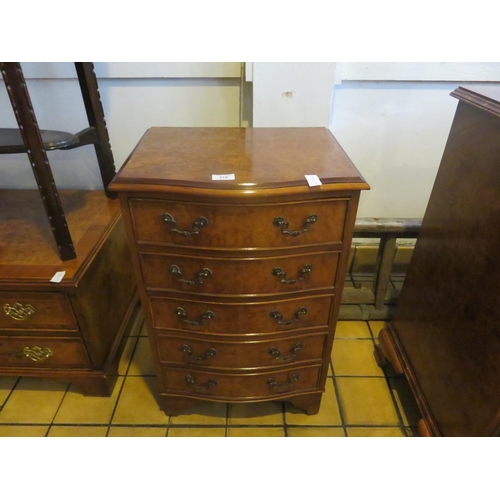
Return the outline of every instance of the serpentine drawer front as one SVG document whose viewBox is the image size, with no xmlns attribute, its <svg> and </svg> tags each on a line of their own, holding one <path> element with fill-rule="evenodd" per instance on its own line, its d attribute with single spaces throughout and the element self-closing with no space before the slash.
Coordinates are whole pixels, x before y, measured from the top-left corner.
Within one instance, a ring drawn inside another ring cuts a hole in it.
<svg viewBox="0 0 500 500">
<path fill-rule="evenodd" d="M 149 290 L 158 290 L 187 292 L 195 294 L 233 295 L 275 294 L 286 292 L 327 288 L 333 291 L 339 256 L 339 252 L 328 252 L 308 254 L 271 256 L 258 258 L 252 257 L 227 257 L 211 258 L 194 255 L 166 255 L 165 254 L 139 253 L 145 286 Z"/>
<path fill-rule="evenodd" d="M 159 402 L 166 414 L 176 414 L 201 401 L 245 402 L 277 400 L 288 401 L 311 414 L 318 413 L 325 385 L 360 191 L 369 187 L 329 131 L 323 128 L 259 129 L 220 128 L 153 128 L 148 130 L 109 187 L 118 191 L 160 387 Z M 308 187 L 305 174 L 316 174 L 323 181 L 320 187 Z M 221 178 L 216 174 L 232 174 Z"/>
</svg>

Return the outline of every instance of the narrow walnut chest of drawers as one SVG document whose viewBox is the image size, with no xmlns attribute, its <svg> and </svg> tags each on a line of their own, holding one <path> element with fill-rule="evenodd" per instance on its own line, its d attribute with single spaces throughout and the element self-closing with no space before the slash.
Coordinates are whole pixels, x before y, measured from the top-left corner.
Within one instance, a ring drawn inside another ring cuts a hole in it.
<svg viewBox="0 0 500 500">
<path fill-rule="evenodd" d="M 160 388 L 160 405 L 166 414 L 176 414 L 199 401 L 246 402 L 277 400 L 288 401 L 310 414 L 318 413 L 327 375 L 336 322 L 360 192 L 369 187 L 330 132 L 322 128 L 150 128 L 111 184 L 110 189 L 118 191 Z M 323 184 L 311 188 L 304 175 L 317 175 Z"/>
</svg>

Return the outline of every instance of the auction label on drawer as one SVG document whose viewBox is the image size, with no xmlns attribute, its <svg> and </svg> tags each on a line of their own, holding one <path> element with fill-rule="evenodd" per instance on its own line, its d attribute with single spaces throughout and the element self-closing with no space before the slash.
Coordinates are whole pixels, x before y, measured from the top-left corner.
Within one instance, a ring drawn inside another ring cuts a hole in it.
<svg viewBox="0 0 500 500">
<path fill-rule="evenodd" d="M 232 174 L 212 174 L 212 180 L 235 180 L 235 175 L 234 173 Z"/>
</svg>

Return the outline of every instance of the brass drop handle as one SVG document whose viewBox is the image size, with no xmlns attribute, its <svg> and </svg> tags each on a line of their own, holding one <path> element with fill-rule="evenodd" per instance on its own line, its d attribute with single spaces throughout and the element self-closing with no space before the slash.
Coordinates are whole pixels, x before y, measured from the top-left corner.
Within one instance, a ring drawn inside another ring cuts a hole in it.
<svg viewBox="0 0 500 500">
<path fill-rule="evenodd" d="M 53 355 L 53 352 L 48 348 L 41 348 L 37 346 L 31 347 L 26 346 L 23 350 L 23 354 L 31 360 L 35 362 L 43 362 L 49 357 Z"/>
<path fill-rule="evenodd" d="M 202 385 L 197 385 L 194 379 L 191 375 L 189 375 L 185 377 L 185 379 L 186 383 L 190 385 L 194 389 L 200 391 L 206 391 L 210 390 L 215 387 L 218 383 L 217 380 L 213 379 L 209 379 L 207 383 Z"/>
<path fill-rule="evenodd" d="M 279 311 L 275 310 L 274 310 L 270 312 L 270 316 L 271 318 L 276 320 L 278 324 L 285 325 L 290 325 L 301 320 L 300 316 L 305 315 L 308 311 L 306 307 L 300 307 L 296 312 L 293 319 L 288 320 L 284 320 L 282 315 Z"/>
<path fill-rule="evenodd" d="M 212 348 L 207 349 L 203 355 L 204 356 L 193 356 L 191 348 L 187 345 L 183 345 L 182 344 L 181 349 L 189 358 L 191 360 L 200 362 L 205 361 L 212 357 L 216 356 L 217 352 L 216 349 Z"/>
<path fill-rule="evenodd" d="M 177 281 L 191 285 L 202 284 L 204 283 L 204 279 L 209 278 L 212 274 L 211 270 L 207 268 L 204 268 L 197 273 L 196 274 L 196 280 L 187 280 L 182 277 L 182 272 L 179 266 L 175 265 L 170 266 L 170 271 L 172 275 L 177 276 Z"/>
<path fill-rule="evenodd" d="M 274 391 L 281 392 L 287 391 L 292 389 L 293 388 L 293 384 L 299 380 L 299 375 L 297 374 L 292 374 L 284 384 L 280 384 L 272 378 L 267 379 L 267 384 L 271 386 Z"/>
<path fill-rule="evenodd" d="M 310 225 L 316 223 L 318 219 L 317 215 L 313 213 L 308 216 L 301 230 L 289 231 L 289 222 L 284 219 L 284 217 L 280 216 L 275 217 L 272 222 L 275 227 L 282 227 L 282 233 L 295 237 L 300 235 L 310 230 Z"/>
<path fill-rule="evenodd" d="M 280 278 L 280 282 L 286 284 L 295 284 L 301 280 L 305 280 L 307 274 L 312 271 L 312 264 L 307 264 L 301 268 L 296 279 L 286 279 L 287 272 L 278 267 L 276 267 L 272 270 L 271 274 Z"/>
<path fill-rule="evenodd" d="M 192 227 L 191 231 L 186 231 L 180 230 L 175 227 L 171 228 L 171 232 L 174 232 L 183 236 L 190 236 L 195 234 L 199 234 L 200 230 L 208 226 L 208 220 L 202 216 L 197 219 L 192 223 L 191 227 Z M 170 213 L 166 213 L 162 215 L 162 220 L 167 224 L 174 226 L 178 223 Z"/>
<path fill-rule="evenodd" d="M 181 307 L 177 307 L 176 312 L 177 316 L 181 317 L 183 322 L 186 323 L 193 325 L 202 325 L 208 323 L 206 322 L 210 320 L 216 315 L 211 311 L 207 311 L 201 315 L 201 317 L 200 321 L 195 321 L 187 319 L 187 314 L 185 310 Z"/>
<path fill-rule="evenodd" d="M 296 357 L 302 350 L 303 346 L 301 343 L 297 343 L 291 350 L 291 354 L 289 355 L 284 355 L 282 356 L 280 350 L 275 347 L 269 348 L 268 353 L 275 357 L 275 359 L 282 361 L 288 361 Z"/>
<path fill-rule="evenodd" d="M 23 304 L 16 302 L 15 304 L 11 305 L 7 303 L 3 305 L 3 310 L 5 314 L 15 320 L 20 321 L 26 320 L 30 316 L 36 312 L 34 307 L 30 304 Z"/>
</svg>

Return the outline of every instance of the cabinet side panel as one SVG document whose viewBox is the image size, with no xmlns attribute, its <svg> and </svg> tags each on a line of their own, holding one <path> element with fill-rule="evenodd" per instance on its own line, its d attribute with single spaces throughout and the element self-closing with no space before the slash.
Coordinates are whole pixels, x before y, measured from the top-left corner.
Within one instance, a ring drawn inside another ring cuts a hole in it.
<svg viewBox="0 0 500 500">
<path fill-rule="evenodd" d="M 94 367 L 99 368 L 106 360 L 115 342 L 121 326 L 130 308 L 130 304 L 135 292 L 135 282 L 133 278 L 130 260 L 130 255 L 123 222 L 120 217 L 103 244 L 98 253 L 79 285 L 76 294 L 72 299 L 85 343 Z"/>
<path fill-rule="evenodd" d="M 483 434 L 492 422 L 500 405 L 498 390 L 500 382 L 500 295 L 497 290 L 500 280 L 500 267 L 498 259 L 500 244 L 500 118 L 463 102 L 459 104 L 398 305 L 393 325 L 413 371 L 442 434 L 446 436 L 478 436 Z"/>
</svg>

